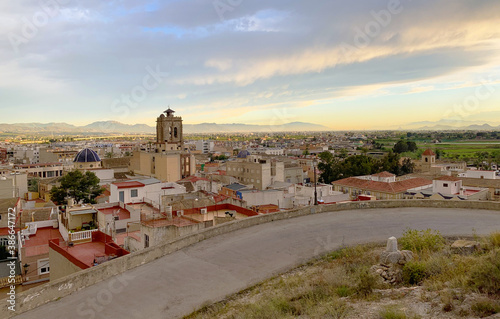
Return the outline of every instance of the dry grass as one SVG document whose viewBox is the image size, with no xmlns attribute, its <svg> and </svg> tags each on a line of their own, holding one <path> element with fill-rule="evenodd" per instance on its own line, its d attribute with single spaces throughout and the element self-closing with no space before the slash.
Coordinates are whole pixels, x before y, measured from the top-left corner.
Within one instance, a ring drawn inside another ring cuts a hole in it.
<svg viewBox="0 0 500 319">
<path fill-rule="evenodd" d="M 379 245 L 365 245 L 346 248 L 333 252 L 320 259 L 280 276 L 273 278 L 232 297 L 228 300 L 204 307 L 186 318 L 352 318 L 357 316 L 357 304 L 376 303 L 381 297 L 379 292 L 391 288 L 368 268 L 378 263 L 378 257 L 383 248 Z M 411 238 L 419 243 L 414 248 L 415 260 L 403 268 L 403 276 L 406 280 L 394 288 L 422 285 L 429 294 L 437 294 L 437 299 L 423 296 L 415 298 L 419 302 L 428 302 L 439 313 L 448 314 L 454 317 L 467 316 L 471 313 L 479 316 L 500 311 L 499 306 L 495 299 L 500 299 L 500 234 L 498 233 L 480 239 L 483 250 L 468 256 L 451 254 L 444 241 L 437 232 L 428 231 L 424 232 L 408 232 Z M 418 318 L 414 315 L 392 306 L 379 310 L 378 318 Z M 484 299 L 467 307 L 463 305 L 466 295 L 471 293 L 483 294 Z M 431 239 L 419 238 L 423 236 Z"/>
</svg>

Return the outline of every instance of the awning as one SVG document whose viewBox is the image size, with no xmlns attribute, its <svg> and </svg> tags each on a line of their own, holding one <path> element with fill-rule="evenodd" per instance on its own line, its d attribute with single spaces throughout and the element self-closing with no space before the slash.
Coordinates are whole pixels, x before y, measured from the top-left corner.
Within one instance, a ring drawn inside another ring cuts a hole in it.
<svg viewBox="0 0 500 319">
<path fill-rule="evenodd" d="M 74 216 L 74 215 L 91 214 L 97 213 L 98 212 L 94 209 L 84 209 L 86 210 L 82 210 L 70 211 L 69 214 Z"/>
</svg>

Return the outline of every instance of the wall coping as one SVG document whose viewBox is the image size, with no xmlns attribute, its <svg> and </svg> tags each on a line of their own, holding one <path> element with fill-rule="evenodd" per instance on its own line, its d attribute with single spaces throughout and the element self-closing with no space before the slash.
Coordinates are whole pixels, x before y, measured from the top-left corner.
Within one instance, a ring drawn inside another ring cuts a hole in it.
<svg viewBox="0 0 500 319">
<path fill-rule="evenodd" d="M 0 313 L 8 313 L 8 318 L 35 308 L 51 301 L 57 300 L 74 292 L 144 264 L 152 261 L 199 242 L 219 235 L 265 223 L 321 213 L 352 210 L 357 209 L 395 208 L 416 207 L 471 209 L 500 210 L 500 202 L 484 201 L 465 201 L 406 199 L 402 200 L 384 200 L 351 202 L 326 205 L 308 206 L 287 211 L 254 216 L 206 228 L 194 233 L 182 236 L 161 244 L 144 249 L 78 272 L 16 294 L 16 312 L 7 309 L 8 303 L 3 303 Z"/>
</svg>

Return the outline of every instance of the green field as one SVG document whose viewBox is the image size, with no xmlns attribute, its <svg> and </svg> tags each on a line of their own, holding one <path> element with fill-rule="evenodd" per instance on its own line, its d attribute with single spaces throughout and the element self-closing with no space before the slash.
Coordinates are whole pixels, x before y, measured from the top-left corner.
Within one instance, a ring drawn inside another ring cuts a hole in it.
<svg viewBox="0 0 500 319">
<path fill-rule="evenodd" d="M 429 144 L 416 144 L 420 148 L 425 149 L 429 148 L 435 150 L 439 149 L 444 151 L 444 157 L 454 157 L 458 156 L 465 157 L 474 157 L 477 152 L 487 152 L 491 154 L 500 153 L 500 142 L 470 142 L 462 141 L 460 142 L 447 143 Z"/>
<path fill-rule="evenodd" d="M 500 141 L 496 140 L 462 140 L 446 141 L 439 143 L 433 143 L 428 140 L 416 140 L 415 141 L 420 151 L 420 152 L 426 149 L 439 150 L 444 151 L 444 158 L 457 158 L 457 156 L 462 159 L 465 158 L 473 158 L 479 152 L 487 152 L 493 155 L 500 152 Z M 383 144 L 385 149 L 392 149 L 393 146 L 400 138 L 387 138 L 385 139 L 378 139 L 377 142 Z M 403 153 L 403 155 L 415 158 L 419 157 L 416 151 L 414 154 Z"/>
</svg>

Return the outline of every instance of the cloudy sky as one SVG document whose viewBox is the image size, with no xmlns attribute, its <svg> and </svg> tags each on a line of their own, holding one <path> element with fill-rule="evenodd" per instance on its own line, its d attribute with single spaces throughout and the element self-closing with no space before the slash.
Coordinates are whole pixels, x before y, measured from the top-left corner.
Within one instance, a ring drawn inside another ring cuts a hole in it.
<svg viewBox="0 0 500 319">
<path fill-rule="evenodd" d="M 298 121 L 317 123 L 336 129 L 365 129 L 395 127 L 410 122 L 452 120 L 458 123 L 472 121 L 500 124 L 500 2 L 496 0 L 400 0 L 362 0 L 354 1 L 332 0 L 175 0 L 153 1 L 49 0 L 35 1 L 0 1 L 0 123 L 37 122 L 65 122 L 82 126 L 98 120 L 115 120 L 125 123 L 142 123 L 153 125 L 157 116 L 169 105 L 188 123 L 245 123 L 270 125 Z"/>
</svg>

